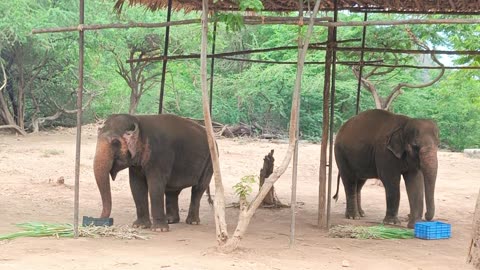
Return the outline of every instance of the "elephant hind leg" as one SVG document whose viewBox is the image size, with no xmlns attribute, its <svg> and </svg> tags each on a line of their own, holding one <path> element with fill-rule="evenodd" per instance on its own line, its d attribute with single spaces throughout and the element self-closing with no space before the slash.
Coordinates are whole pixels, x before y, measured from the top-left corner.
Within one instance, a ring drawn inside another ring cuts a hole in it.
<svg viewBox="0 0 480 270">
<path fill-rule="evenodd" d="M 178 201 L 178 197 L 181 191 L 182 190 L 177 190 L 179 191 L 167 191 L 165 192 L 166 202 L 166 214 L 167 222 L 170 224 L 177 223 L 180 221 L 179 210 Z"/>
<path fill-rule="evenodd" d="M 197 185 L 192 187 L 191 196 L 191 200 L 188 215 L 186 221 L 187 224 L 196 224 L 196 225 L 200 224 L 199 211 L 201 198 L 207 187 L 199 185 Z"/>
<path fill-rule="evenodd" d="M 192 186 L 191 193 L 191 198 L 189 210 L 188 215 L 186 221 L 187 224 L 200 224 L 199 212 L 200 204 L 201 199 L 204 193 L 209 187 L 210 182 L 213 174 L 213 168 L 210 161 L 208 161 L 202 174 L 199 180 L 197 185 Z"/>
<path fill-rule="evenodd" d="M 357 201 L 357 206 L 358 212 L 360 217 L 364 217 L 365 215 L 365 213 L 361 206 L 361 190 L 365 183 L 367 179 L 358 179 L 357 184 L 357 195 L 356 193 Z"/>
<path fill-rule="evenodd" d="M 360 214 L 359 210 L 360 210 L 358 202 L 359 202 L 359 192 L 357 192 L 357 184 L 359 179 L 352 177 L 344 177 L 342 174 L 342 181 L 344 186 L 346 197 L 346 208 L 345 217 L 348 219 L 358 219 L 360 218 Z"/>
</svg>

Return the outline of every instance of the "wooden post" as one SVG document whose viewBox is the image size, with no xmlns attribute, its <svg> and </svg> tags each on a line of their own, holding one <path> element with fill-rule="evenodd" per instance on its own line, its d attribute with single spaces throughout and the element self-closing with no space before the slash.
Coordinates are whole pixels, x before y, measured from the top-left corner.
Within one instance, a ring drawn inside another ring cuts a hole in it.
<svg viewBox="0 0 480 270">
<path fill-rule="evenodd" d="M 319 172 L 319 191 L 318 212 L 318 216 L 317 225 L 321 228 L 326 228 L 327 224 L 326 211 L 326 196 L 327 188 L 326 190 L 327 176 L 327 149 L 329 133 L 329 109 L 331 73 L 332 59 L 332 51 L 333 31 L 335 30 L 331 26 L 328 31 L 328 43 L 326 54 L 325 75 L 324 80 L 323 103 L 322 140 L 321 141 L 320 165 Z"/>
<path fill-rule="evenodd" d="M 76 138 L 75 173 L 74 198 L 74 237 L 77 238 L 79 234 L 79 192 L 80 162 L 81 140 L 81 135 L 82 113 L 83 113 L 82 106 L 83 100 L 84 66 L 84 32 L 79 26 L 79 38 L 78 42 L 79 48 L 79 64 L 78 77 L 79 79 L 77 93 L 77 123 Z M 79 15 L 79 24 L 82 25 L 84 24 L 84 0 L 80 0 Z"/>
<path fill-rule="evenodd" d="M 476 269 L 480 269 L 480 190 L 478 196 L 477 194 L 477 199 L 474 216 L 473 223 L 472 233 L 469 250 L 467 260 L 467 262 L 473 265 Z"/>
</svg>

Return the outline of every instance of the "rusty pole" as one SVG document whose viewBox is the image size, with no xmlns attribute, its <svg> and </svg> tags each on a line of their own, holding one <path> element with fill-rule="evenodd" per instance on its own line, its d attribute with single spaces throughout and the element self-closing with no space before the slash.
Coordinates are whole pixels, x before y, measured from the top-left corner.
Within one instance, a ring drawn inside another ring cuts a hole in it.
<svg viewBox="0 0 480 270">
<path fill-rule="evenodd" d="M 365 45 L 366 33 L 367 27 L 365 26 L 367 25 L 363 26 L 362 40 L 360 58 L 360 63 L 359 76 L 357 88 L 356 110 L 356 114 L 360 113 L 359 112 L 360 102 L 361 82 L 364 64 L 364 53 Z M 368 13 L 366 12 L 365 11 L 364 17 L 364 21 L 367 21 L 368 17 Z"/>
<path fill-rule="evenodd" d="M 214 75 L 215 54 L 216 42 L 217 26 L 217 22 L 216 20 L 214 21 L 213 32 L 212 52 L 211 64 L 210 75 L 210 97 L 209 104 L 210 114 L 212 114 L 213 98 Z"/>
<path fill-rule="evenodd" d="M 334 26 L 332 39 L 334 44 L 332 54 L 332 63 L 331 84 L 330 107 L 330 126 L 329 135 L 328 170 L 328 179 L 327 202 L 327 209 L 326 226 L 328 230 L 330 228 L 331 200 L 332 181 L 333 161 L 333 137 L 335 109 L 335 105 L 336 69 L 336 52 L 335 48 L 337 47 L 336 40 L 337 42 L 337 30 Z M 337 22 L 338 18 L 337 0 L 334 0 L 334 22 Z"/>
<path fill-rule="evenodd" d="M 164 49 L 163 56 L 162 72 L 161 83 L 160 91 L 159 106 L 159 114 L 163 114 L 163 105 L 164 93 L 165 85 L 166 71 L 168 59 L 169 37 L 170 30 L 170 26 L 166 26 L 165 35 Z M 172 0 L 169 0 L 168 2 L 167 19 L 167 23 L 171 21 Z"/>
</svg>

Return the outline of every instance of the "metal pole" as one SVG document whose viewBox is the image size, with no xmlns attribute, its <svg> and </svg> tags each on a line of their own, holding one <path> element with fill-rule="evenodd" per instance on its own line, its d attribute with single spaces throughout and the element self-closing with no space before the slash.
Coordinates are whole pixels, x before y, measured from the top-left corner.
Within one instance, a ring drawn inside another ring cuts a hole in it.
<svg viewBox="0 0 480 270">
<path fill-rule="evenodd" d="M 295 236 L 296 214 L 296 199 L 297 183 L 298 161 L 298 152 L 299 130 L 299 122 L 300 116 L 298 116 L 296 126 L 296 137 L 294 151 L 292 168 L 292 175 L 291 198 L 291 207 L 290 205 L 291 213 L 290 239 L 289 244 L 290 248 L 294 247 L 295 241 Z M 300 57 L 301 49 L 302 51 L 303 45 L 302 39 L 300 36 L 301 30 L 303 23 L 303 1 L 299 0 L 299 14 L 298 43 L 298 57 Z M 299 108 L 301 104 L 297 104 L 297 108 Z M 297 102 L 300 103 L 300 97 Z M 299 60 L 297 57 L 297 64 Z"/>
<path fill-rule="evenodd" d="M 327 204 L 327 216 L 326 221 L 327 225 L 327 231 L 330 227 L 331 201 L 332 178 L 333 162 L 333 139 L 335 104 L 335 95 L 336 63 L 336 44 L 333 46 L 332 57 L 332 72 L 331 81 L 330 110 L 331 108 L 330 115 L 329 145 L 328 179 Z M 337 22 L 338 18 L 337 0 L 334 0 L 334 22 Z M 335 44 L 337 40 L 337 30 L 334 26 L 333 33 L 333 41 Z"/>
<path fill-rule="evenodd" d="M 212 113 L 213 95 L 214 75 L 214 67 L 215 59 L 214 54 L 215 56 L 216 39 L 217 25 L 217 21 L 214 22 L 213 31 L 213 35 L 212 54 L 211 62 L 210 79 L 210 97 L 209 104 L 210 114 Z"/>
<path fill-rule="evenodd" d="M 77 238 L 79 234 L 78 230 L 79 212 L 79 192 L 80 162 L 81 140 L 82 109 L 83 98 L 84 60 L 84 31 L 80 29 L 79 34 L 79 38 L 78 42 L 79 46 L 79 66 L 78 75 L 79 79 L 77 93 L 77 122 L 76 145 L 75 168 L 75 176 L 74 199 L 74 237 Z M 82 25 L 84 24 L 84 0 L 79 0 L 79 24 Z"/>
<path fill-rule="evenodd" d="M 168 57 L 169 40 L 170 26 L 166 26 L 165 39 L 163 57 L 162 73 L 161 82 L 160 94 L 159 105 L 159 114 L 163 114 L 163 102 L 164 96 L 165 82 L 167 63 L 168 60 L 167 55 Z M 172 2 L 172 0 L 168 0 L 167 21 L 168 22 L 170 22 L 171 18 Z"/>
<path fill-rule="evenodd" d="M 363 26 L 362 41 L 361 49 L 362 48 L 360 56 L 360 66 L 358 83 L 357 90 L 356 109 L 356 114 L 360 113 L 359 112 L 360 95 L 361 87 L 361 82 L 363 70 L 364 62 L 364 55 L 365 41 L 367 26 L 365 26 L 367 25 Z M 368 18 L 368 14 L 366 11 L 364 14 L 364 21 L 366 22 Z"/>
</svg>

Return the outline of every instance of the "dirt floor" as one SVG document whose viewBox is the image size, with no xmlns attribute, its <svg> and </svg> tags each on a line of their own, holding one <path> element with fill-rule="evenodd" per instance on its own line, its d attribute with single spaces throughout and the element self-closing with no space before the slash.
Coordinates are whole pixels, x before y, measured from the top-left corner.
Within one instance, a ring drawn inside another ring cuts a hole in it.
<svg viewBox="0 0 480 270">
<path fill-rule="evenodd" d="M 11 241 L 0 242 L 0 269 L 50 269 L 250 269 L 471 269 L 465 262 L 475 202 L 479 188 L 480 170 L 480 160 L 467 158 L 461 153 L 439 152 L 439 170 L 436 192 L 436 219 L 452 223 L 452 238 L 447 240 L 362 240 L 329 238 L 326 232 L 316 228 L 317 216 L 319 156 L 320 150 L 319 145 L 301 142 L 300 146 L 297 195 L 298 205 L 296 228 L 297 235 L 294 248 L 289 248 L 290 209 L 262 209 L 257 212 L 238 251 L 225 255 L 215 251 L 215 227 L 212 208 L 208 204 L 206 198 L 201 203 L 201 225 L 188 225 L 184 223 L 189 204 L 189 189 L 181 193 L 181 224 L 170 225 L 170 232 L 149 234 L 150 240 L 122 240 L 110 238 L 90 239 L 21 238 Z M 75 136 L 75 129 L 62 129 L 23 137 L 0 134 L 0 234 L 17 231 L 16 223 L 37 221 L 71 223 L 73 219 Z M 225 184 L 226 200 L 228 204 L 236 202 L 232 187 L 242 176 L 259 173 L 264 157 L 271 149 L 275 149 L 277 164 L 282 159 L 287 145 L 283 143 L 244 139 L 235 140 L 221 139 L 219 143 L 222 172 Z M 92 167 L 96 141 L 96 126 L 86 126 L 83 130 L 81 160 L 80 215 L 97 216 L 101 213 L 101 201 L 94 179 Z M 332 205 L 332 224 L 377 224 L 383 219 L 385 212 L 385 197 L 383 188 L 373 184 L 375 180 L 369 180 L 363 190 L 363 205 L 367 216 L 361 220 L 351 221 L 344 219 L 345 196 L 341 186 L 340 200 Z M 121 172 L 112 186 L 113 206 L 112 216 L 116 225 L 129 224 L 135 219 L 135 209 L 128 182 L 127 170 Z M 290 202 L 291 168 L 275 185 L 280 200 L 285 203 Z M 405 189 L 402 183 L 402 196 L 399 215 L 405 222 L 409 210 Z M 235 229 L 238 208 L 227 208 L 227 219 L 230 233 Z M 57 180 L 63 177 L 66 184 L 57 184 Z"/>
</svg>

